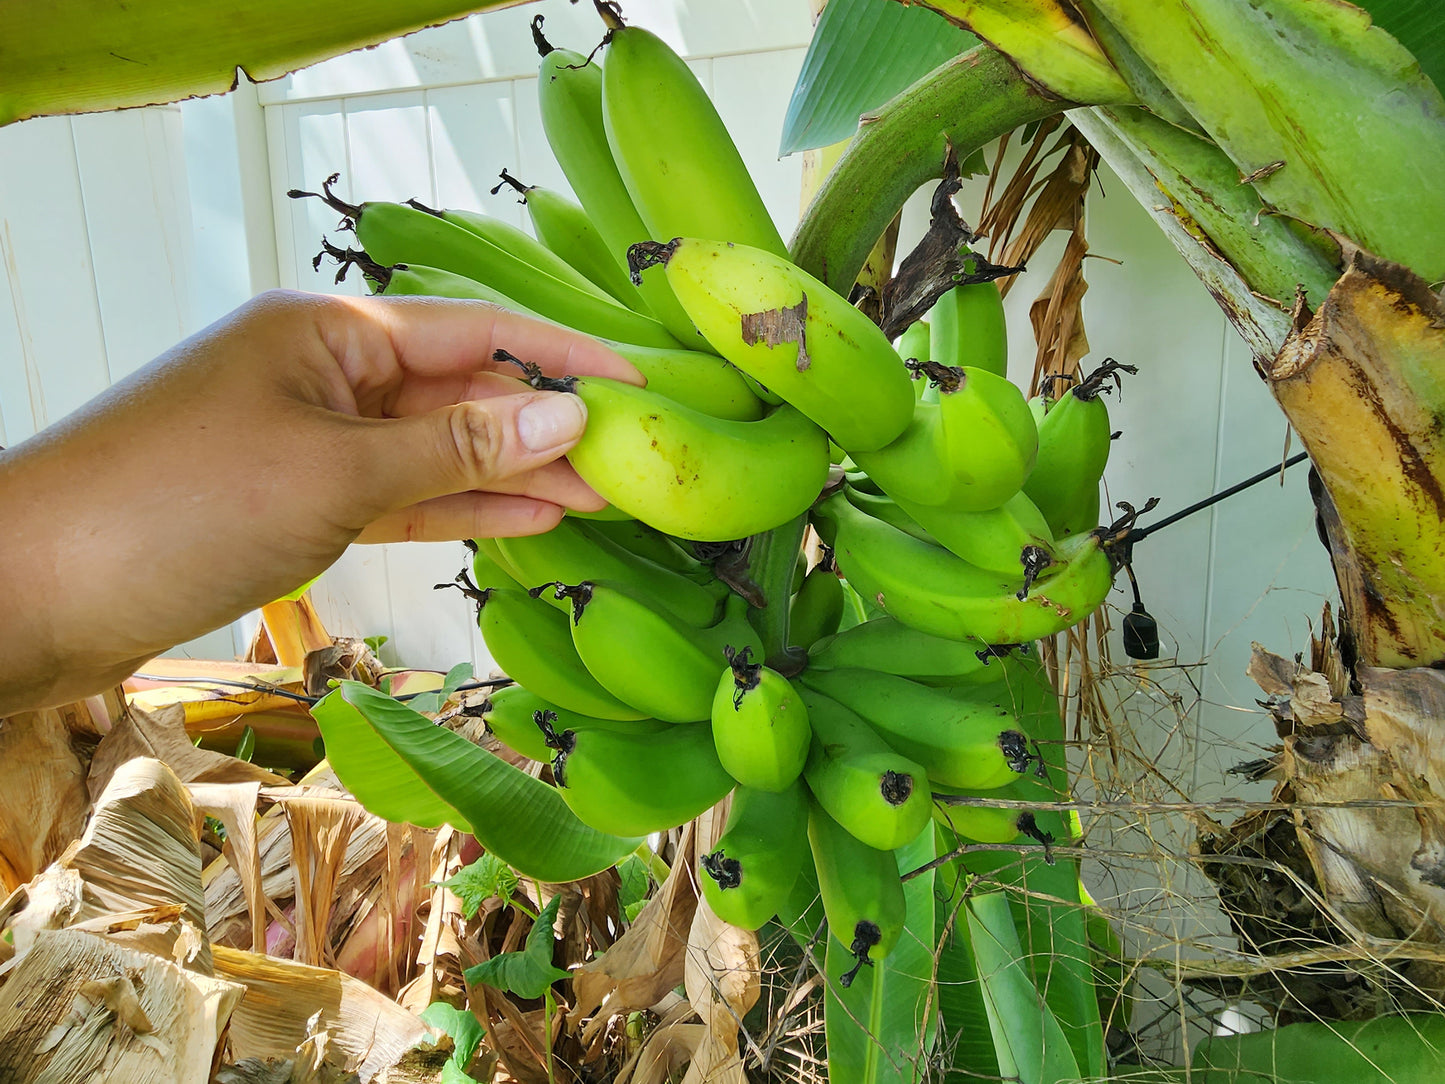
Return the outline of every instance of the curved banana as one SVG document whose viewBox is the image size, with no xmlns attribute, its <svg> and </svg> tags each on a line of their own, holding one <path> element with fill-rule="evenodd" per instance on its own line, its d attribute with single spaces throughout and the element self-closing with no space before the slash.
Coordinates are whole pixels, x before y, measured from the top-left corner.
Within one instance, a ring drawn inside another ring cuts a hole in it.
<svg viewBox="0 0 1445 1084">
<path fill-rule="evenodd" d="M 745 788 L 774 792 L 785 790 L 796 782 L 808 758 L 812 735 L 806 709 L 788 679 L 777 672 L 751 660 L 751 647 L 727 651 L 728 664 L 717 683 L 710 714 L 713 736 L 720 761 L 734 779 Z"/>
<path fill-rule="evenodd" d="M 994 654 L 987 645 L 978 640 L 945 638 L 922 632 L 886 615 L 870 619 L 819 642 L 809 649 L 808 670 L 814 672 L 853 668 L 874 670 L 926 683 L 947 682 L 957 684 L 993 681 L 997 670 L 989 665 Z"/>
<path fill-rule="evenodd" d="M 373 202 L 351 206 L 329 192 L 334 176 L 323 187 L 326 202 L 353 220 L 357 238 L 368 257 L 378 265 L 392 267 L 399 264 L 433 267 L 475 280 L 548 319 L 600 337 L 658 347 L 677 348 L 681 344 L 657 321 L 632 311 L 588 283 L 587 290 L 548 273 L 464 227 L 403 203 Z"/>
<path fill-rule="evenodd" d="M 634 554 L 592 529 L 588 522 L 564 517 L 556 527 L 544 533 L 495 540 L 498 548 L 510 567 L 516 569 L 524 589 L 557 582 L 573 584 L 587 580 L 611 582 L 666 610 L 688 625 L 703 627 L 713 624 L 718 618 L 726 585 L 715 579 L 711 587 Z M 562 599 L 558 608 L 570 611 L 570 605 Z"/>
<path fill-rule="evenodd" d="M 553 760 L 553 776 L 564 799 L 579 819 L 603 832 L 624 831 L 629 836 L 640 836 L 669 829 L 691 820 L 722 799 L 735 784 L 718 762 L 707 726 L 672 726 L 654 733 L 626 733 L 602 730 L 554 732 L 551 740 L 557 753 Z"/>
<path fill-rule="evenodd" d="M 633 518 L 608 521 L 591 521 L 590 526 L 593 532 L 636 555 L 704 584 L 709 584 L 717 578 L 710 564 L 696 558 L 666 535 Z"/>
<path fill-rule="evenodd" d="M 716 355 L 695 350 L 668 350 L 610 342 L 611 347 L 635 366 L 647 379 L 647 388 L 701 412 L 719 418 L 742 421 L 756 421 L 764 415 L 764 405 L 738 370 Z"/>
<path fill-rule="evenodd" d="M 932 360 L 932 329 L 929 320 L 920 318 L 906 328 L 895 342 L 895 349 L 901 358 L 917 362 L 924 362 Z M 924 381 L 917 381 L 918 386 L 924 386 Z"/>
<path fill-rule="evenodd" d="M 489 653 L 507 675 L 561 707 L 590 716 L 620 720 L 644 719 L 650 715 L 618 700 L 592 677 L 573 646 L 567 615 L 519 590 L 496 587 L 480 592 L 478 623 Z"/>
<path fill-rule="evenodd" d="M 635 207 L 610 150 L 603 120 L 603 79 L 601 66 L 577 52 L 553 48 L 541 33 L 542 16 L 536 16 L 532 23 L 534 40 L 541 55 L 537 92 L 543 130 L 560 168 L 610 254 L 625 266 L 628 246 L 653 237 Z M 637 286 L 650 311 L 680 343 L 695 349 L 708 349 L 663 278 L 654 278 Z"/>
<path fill-rule="evenodd" d="M 1135 373 L 1137 368 L 1119 363 L 1110 358 L 1049 407 L 1039 428 L 1039 457 L 1023 488 L 1045 516 L 1057 535 L 1096 527 L 1098 490 L 1111 448 L 1111 433 L 1108 409 L 1102 397 L 1111 382 L 1118 388 L 1123 373 Z"/>
<path fill-rule="evenodd" d="M 874 964 L 890 953 L 901 935 L 906 915 L 906 904 L 896 858 L 891 850 L 876 849 L 860 841 L 827 813 L 820 803 L 813 802 L 809 812 L 808 835 L 823 905 L 831 934 L 853 954 L 858 964 L 840 978 L 841 985 L 850 986 L 860 967 Z"/>
<path fill-rule="evenodd" d="M 816 507 L 814 515 L 824 540 L 833 546 L 840 569 L 864 599 L 919 631 L 956 639 L 975 639 L 991 644 L 1023 643 L 1056 634 L 1084 619 L 1103 602 L 1112 586 L 1114 564 L 1100 531 L 1072 536 L 1055 544 L 1053 563 L 1025 590 L 1017 588 L 1017 580 L 978 568 L 940 547 L 930 545 L 859 511 L 839 492 Z"/>
<path fill-rule="evenodd" d="M 777 793 L 740 786 L 733 792 L 732 807 L 723 833 L 712 852 L 699 856 L 699 884 L 715 914 L 734 925 L 755 931 L 785 907 L 803 866 L 811 863 L 807 840 L 808 796 L 800 780 Z"/>
<path fill-rule="evenodd" d="M 935 786 L 933 814 L 935 821 L 961 836 L 978 843 L 1007 844 L 1022 835 L 1031 838 L 1046 848 L 1054 842 L 1054 836 L 1039 825 L 1035 812 L 1027 809 L 976 805 L 950 800 L 980 797 L 1028 802 L 1051 803 L 1060 801 L 1060 795 L 1048 783 L 1026 774 L 1001 787 L 980 794 L 970 789 Z"/>
<path fill-rule="evenodd" d="M 930 800 L 926 772 L 922 766 L 893 750 L 880 735 L 849 708 L 801 684 L 796 691 L 806 707 L 813 729 L 813 741 L 804 775 L 812 793 L 829 815 L 867 845 L 889 851 L 915 838 L 928 821 Z"/>
<path fill-rule="evenodd" d="M 843 619 L 846 602 L 844 588 L 830 560 L 819 562 L 807 575 L 791 599 L 789 617 L 789 643 L 805 648 L 822 638 L 836 633 Z"/>
<path fill-rule="evenodd" d="M 892 749 L 923 766 L 932 781 L 953 787 L 987 790 L 1008 784 L 1030 768 L 1033 761 L 1028 742 L 997 683 L 971 688 L 966 700 L 898 676 L 867 669 L 837 669 L 804 673 L 799 679 L 805 686 L 837 701 L 862 717 Z"/>
<path fill-rule="evenodd" d="M 931 360 L 947 366 L 971 366 L 1003 377 L 1007 375 L 1007 337 L 1003 299 L 994 281 L 961 284 L 952 288 L 939 298 L 929 313 L 932 352 L 930 357 L 919 360 Z"/>
<path fill-rule="evenodd" d="M 510 187 L 520 194 L 537 238 L 546 249 L 561 259 L 589 282 L 632 310 L 649 316 L 653 315 L 625 268 L 625 249 L 612 252 L 583 208 L 561 192 L 541 186 L 526 185 L 503 169 L 500 175 L 501 183 L 491 190 L 494 195 L 504 187 Z"/>
<path fill-rule="evenodd" d="M 588 428 L 567 457 L 582 478 L 615 507 L 668 534 L 690 540 L 729 541 L 769 530 L 800 514 L 813 502 L 824 484 L 829 468 L 826 434 L 787 404 L 757 422 L 731 421 L 700 413 L 648 390 L 602 378 L 566 378 L 555 382 L 527 368 L 532 386 L 576 392 L 588 406 Z"/>
<path fill-rule="evenodd" d="M 654 733 L 667 728 L 670 724 L 650 719 L 621 721 L 600 719 L 568 711 L 553 704 L 520 685 L 513 684 L 488 693 L 480 716 L 490 732 L 500 741 L 516 752 L 537 761 L 547 762 L 553 758 L 555 752 L 547 743 L 546 735 L 540 723 L 545 720 L 557 731 L 567 729 L 583 732 L 598 729 L 628 733 Z"/>
<path fill-rule="evenodd" d="M 943 504 L 962 510 L 978 511 L 996 507 L 1017 492 L 1034 467 L 1038 448 L 1038 434 L 1033 415 L 1022 392 L 1002 375 L 971 366 L 951 367 L 933 361 L 914 368 L 938 388 L 939 447 L 946 467 L 965 488 L 955 495 L 922 503 Z M 887 490 L 884 479 L 876 479 Z"/>
<path fill-rule="evenodd" d="M 585 582 L 575 586 L 558 585 L 557 594 L 572 601 L 571 639 L 576 653 L 596 680 L 616 698 L 635 707 L 641 714 L 674 723 L 690 723 L 709 719 L 720 673 L 726 668 L 725 649 L 761 651 L 757 636 L 745 619 L 746 602 L 739 595 L 728 596 L 723 619 L 708 629 L 689 626 L 629 592 L 625 586 L 600 582 Z"/>
<path fill-rule="evenodd" d="M 731 241 L 698 240 L 683 234 L 664 244 L 648 242 L 629 249 L 629 265 L 636 271 L 658 264 L 665 265 L 667 281 L 693 322 L 717 352 L 824 428 L 838 445 L 852 453 L 880 448 L 899 437 L 912 417 L 915 399 L 907 370 L 879 328 L 860 311 L 815 278 L 776 254 Z"/>
<path fill-rule="evenodd" d="M 664 40 L 643 28 L 626 26 L 599 6 L 610 31 L 603 73 L 602 113 L 609 148 L 634 204 L 653 239 L 692 236 L 727 239 L 766 250 L 785 260 L 788 251 L 725 125 L 691 68 Z"/>
</svg>

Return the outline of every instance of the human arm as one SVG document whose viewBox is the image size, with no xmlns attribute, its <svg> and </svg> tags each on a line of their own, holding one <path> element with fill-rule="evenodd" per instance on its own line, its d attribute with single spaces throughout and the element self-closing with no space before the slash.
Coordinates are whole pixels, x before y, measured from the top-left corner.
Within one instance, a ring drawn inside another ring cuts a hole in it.
<svg viewBox="0 0 1445 1084">
<path fill-rule="evenodd" d="M 604 504 L 561 457 L 580 437 L 586 410 L 576 396 L 531 390 L 490 359 L 499 346 L 553 374 L 586 373 L 642 382 L 633 367 L 593 339 L 480 304 L 429 299 L 339 298 L 276 291 L 263 295 L 165 354 L 69 417 L 0 455 L 0 714 L 73 700 L 111 686 L 157 652 L 220 626 L 308 581 L 331 564 L 352 541 L 436 540 L 535 533 L 555 525 L 566 507 L 593 511 Z"/>
</svg>

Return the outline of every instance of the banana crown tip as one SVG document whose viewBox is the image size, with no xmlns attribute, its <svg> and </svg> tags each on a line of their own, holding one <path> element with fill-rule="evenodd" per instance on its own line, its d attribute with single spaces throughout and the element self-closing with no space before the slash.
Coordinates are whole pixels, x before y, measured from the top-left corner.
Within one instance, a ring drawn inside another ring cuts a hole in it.
<svg viewBox="0 0 1445 1084">
<path fill-rule="evenodd" d="M 671 241 L 665 242 L 646 240 L 632 244 L 627 251 L 627 265 L 630 278 L 634 285 L 641 285 L 641 272 L 649 267 L 668 264 L 683 239 L 675 236 Z"/>
<path fill-rule="evenodd" d="M 742 864 L 735 858 L 728 856 L 720 849 L 700 857 L 699 862 L 704 872 L 714 879 L 720 890 L 734 889 L 740 886 L 742 878 Z"/>
<path fill-rule="evenodd" d="M 883 772 L 879 780 L 879 790 L 881 795 L 886 803 L 893 806 L 899 806 L 905 804 L 913 794 L 914 782 L 912 775 L 890 769 Z"/>
<path fill-rule="evenodd" d="M 752 646 L 745 646 L 739 651 L 731 645 L 726 645 L 723 650 L 732 673 L 735 685 L 733 703 L 735 710 L 740 710 L 742 700 L 745 694 L 759 685 L 764 664 L 752 662 L 751 658 Z"/>
<path fill-rule="evenodd" d="M 852 968 L 839 977 L 839 984 L 845 988 L 850 987 L 863 965 L 873 966 L 873 962 L 869 957 L 870 950 L 882 941 L 882 933 L 877 924 L 867 919 L 862 919 L 854 926 L 854 935 L 848 950 L 855 956 L 856 962 Z"/>
</svg>

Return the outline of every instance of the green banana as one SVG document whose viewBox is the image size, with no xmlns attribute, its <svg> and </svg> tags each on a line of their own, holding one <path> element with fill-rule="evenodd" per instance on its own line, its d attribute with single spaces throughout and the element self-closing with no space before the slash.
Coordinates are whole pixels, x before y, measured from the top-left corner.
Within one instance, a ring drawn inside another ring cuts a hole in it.
<svg viewBox="0 0 1445 1084">
<path fill-rule="evenodd" d="M 876 849 L 859 840 L 829 815 L 819 802 L 813 802 L 809 810 L 808 835 L 823 906 L 832 936 L 853 954 L 858 964 L 839 978 L 842 986 L 850 986 L 860 967 L 873 964 L 889 955 L 901 935 L 906 915 L 905 899 L 897 862 L 892 850 Z"/>
<path fill-rule="evenodd" d="M 705 628 L 717 620 L 726 585 L 715 579 L 711 587 L 634 554 L 594 530 L 588 522 L 565 518 L 552 530 L 537 534 L 496 540 L 497 548 L 510 566 L 516 570 L 525 589 L 548 583 L 577 583 L 587 580 L 605 581 L 626 587 L 629 591 L 666 610 L 687 624 Z M 563 601 L 558 608 L 566 610 L 570 607 Z"/>
<path fill-rule="evenodd" d="M 942 548 L 921 541 L 855 508 L 841 492 L 816 506 L 814 517 L 824 540 L 833 546 L 841 570 L 864 599 L 914 628 L 938 636 L 1000 644 L 1022 643 L 1056 634 L 1084 619 L 1104 601 L 1111 587 L 1115 569 L 1111 555 L 1113 534 L 1097 530 L 1067 538 L 1054 545 L 1054 560 L 1034 582 L 1018 590 L 1016 580 L 978 568 Z"/>
<path fill-rule="evenodd" d="M 496 543 L 496 539 L 478 538 L 469 541 L 468 546 L 473 549 L 472 570 L 474 584 L 466 585 L 463 577 L 458 577 L 457 583 L 465 588 L 469 586 L 478 590 L 494 587 L 525 589 L 517 579 L 515 571 L 506 561 Z M 440 588 L 453 585 L 436 585 Z"/>
<path fill-rule="evenodd" d="M 581 205 L 556 190 L 523 184 L 504 169 L 500 175 L 502 182 L 491 190 L 493 195 L 508 186 L 520 194 L 537 238 L 546 249 L 561 259 L 589 282 L 632 310 L 649 316 L 653 315 L 625 268 L 624 250 L 611 251 Z"/>
<path fill-rule="evenodd" d="M 923 359 L 954 367 L 971 366 L 1003 377 L 1007 375 L 1007 338 L 1003 300 L 997 285 L 993 281 L 965 283 L 954 287 L 941 296 L 929 312 L 931 331 L 931 356 Z"/>
<path fill-rule="evenodd" d="M 506 674 L 558 706 L 589 716 L 619 720 L 643 719 L 650 715 L 618 700 L 592 677 L 573 646 L 566 615 L 523 591 L 496 587 L 478 592 L 479 626 L 489 653 Z"/>
<path fill-rule="evenodd" d="M 753 392 L 741 373 L 727 362 L 713 354 L 694 350 L 668 350 L 610 342 L 611 347 L 630 362 L 646 377 L 648 389 L 713 417 L 742 421 L 754 421 L 762 418 L 764 404 Z"/>
<path fill-rule="evenodd" d="M 572 265 L 562 254 L 498 217 L 468 210 L 431 208 L 414 199 L 406 200 L 407 206 L 462 228 L 535 269 L 594 297 L 626 304 Z"/>
<path fill-rule="evenodd" d="M 791 599 L 789 617 L 789 642 L 805 648 L 822 638 L 836 633 L 843 619 L 846 602 L 844 587 L 838 576 L 830 558 L 820 562 L 805 576 L 801 585 Z"/>
<path fill-rule="evenodd" d="M 554 49 L 541 33 L 542 16 L 535 17 L 532 22 L 533 36 L 541 57 L 537 93 L 543 129 L 552 152 L 587 215 L 606 245 L 607 251 L 625 266 L 627 247 L 652 236 L 633 203 L 609 148 L 603 120 L 603 79 L 601 66 L 579 53 L 569 50 Z M 694 349 L 709 349 L 662 278 L 654 278 L 637 286 L 650 311 L 678 341 Z"/>
<path fill-rule="evenodd" d="M 760 248 L 786 260 L 788 251 L 722 119 L 687 63 L 657 35 L 638 27 L 629 27 L 603 6 L 598 7 L 609 27 L 602 95 L 603 122 L 612 157 L 651 239 L 690 236 L 725 239 Z"/>
<path fill-rule="evenodd" d="M 1036 568 L 1035 574 L 1052 561 L 1053 536 L 1045 519 L 1024 493 L 1019 492 L 995 509 L 971 512 L 921 504 L 855 489 L 851 484 L 845 490 L 850 502 L 862 511 L 922 541 L 940 546 L 979 567 L 1016 578 L 1021 583 L 1029 568 Z"/>
<path fill-rule="evenodd" d="M 625 519 L 610 521 L 594 521 L 590 524 L 594 532 L 640 557 L 705 584 L 717 579 L 710 565 L 697 559 L 664 534 L 630 517 Z"/>
<path fill-rule="evenodd" d="M 757 422 L 730 421 L 700 413 L 649 390 L 603 378 L 546 379 L 534 367 L 521 362 L 533 387 L 576 392 L 588 406 L 588 429 L 567 457 L 580 476 L 615 507 L 668 534 L 696 541 L 729 541 L 769 530 L 799 515 L 814 501 L 829 471 L 826 434 L 786 403 Z"/>
<path fill-rule="evenodd" d="M 865 720 L 892 749 L 924 766 L 931 781 L 954 787 L 985 790 L 1003 786 L 1028 770 L 1034 759 L 1028 748 L 1028 741 L 1009 708 L 1012 701 L 1006 690 L 996 683 L 970 688 L 967 701 L 899 676 L 868 669 L 836 669 L 806 672 L 798 679 L 806 686 L 844 705 Z"/>
<path fill-rule="evenodd" d="M 1023 394 L 1005 378 L 981 368 L 944 366 L 934 361 L 909 366 L 917 373 L 925 374 L 938 393 L 936 402 L 925 396 L 918 404 L 913 423 L 895 446 L 874 454 L 853 456 L 857 464 L 891 496 L 930 505 L 940 505 L 963 511 L 981 511 L 997 507 L 1018 491 L 1033 468 L 1038 448 L 1037 426 Z"/>
<path fill-rule="evenodd" d="M 808 671 L 823 671 L 849 668 L 870 669 L 926 683 L 946 682 L 957 684 L 993 681 L 995 671 L 989 664 L 994 652 L 980 640 L 945 638 L 922 632 L 886 615 L 870 619 L 815 644 L 809 650 Z"/>
<path fill-rule="evenodd" d="M 1007 844 L 1023 835 L 1031 838 L 1046 848 L 1054 842 L 1054 835 L 1041 827 L 1034 812 L 1026 809 L 986 806 L 950 801 L 951 798 L 981 797 L 1043 803 L 1057 802 L 1061 796 L 1047 783 L 1031 776 L 1021 776 L 1003 786 L 980 793 L 970 789 L 935 786 L 933 815 L 935 820 L 957 834 L 978 843 Z"/>
<path fill-rule="evenodd" d="M 629 249 L 629 265 L 635 272 L 661 263 L 677 298 L 714 350 L 824 428 L 838 445 L 854 454 L 883 447 L 900 436 L 912 417 L 915 399 L 906 368 L 880 329 L 860 311 L 816 279 L 778 255 L 732 241 L 698 240 L 676 235 L 668 243 L 645 242 Z"/>
<path fill-rule="evenodd" d="M 812 735 L 807 710 L 786 677 L 752 660 L 750 646 L 733 651 L 730 645 L 726 650 L 728 665 L 717 682 L 710 715 L 714 740 L 720 761 L 734 779 L 745 788 L 774 792 L 785 790 L 798 779 L 809 756 Z"/>
<path fill-rule="evenodd" d="M 880 735 L 850 709 L 802 684 L 796 687 L 813 727 L 813 740 L 804 774 L 811 792 L 829 815 L 867 845 L 888 851 L 915 838 L 928 821 L 930 800 L 926 772 L 919 764 L 894 751 Z"/>
<path fill-rule="evenodd" d="M 895 348 L 900 357 L 906 360 L 921 362 L 932 360 L 932 334 L 931 325 L 928 320 L 921 319 L 916 321 L 903 331 L 895 344 Z M 918 386 L 923 386 L 924 382 L 918 381 Z"/>
<path fill-rule="evenodd" d="M 599 729 L 629 733 L 654 733 L 667 728 L 670 724 L 650 719 L 621 721 L 600 719 L 569 711 L 554 705 L 522 686 L 513 684 L 493 691 L 488 695 L 480 717 L 494 736 L 514 751 L 537 761 L 550 761 L 554 755 L 538 719 L 540 712 L 556 730 L 568 729 L 581 732 Z"/>
<path fill-rule="evenodd" d="M 474 280 L 545 318 L 603 338 L 665 348 L 677 348 L 681 345 L 658 321 L 630 310 L 588 283 L 587 290 L 549 274 L 468 229 L 415 207 L 390 202 L 372 202 L 359 205 L 346 204 L 329 191 L 335 175 L 323 187 L 325 202 L 353 219 L 357 238 L 367 256 L 376 266 L 391 267 L 398 265 L 432 267 Z"/>
<path fill-rule="evenodd" d="M 1049 407 L 1039 428 L 1039 457 L 1023 488 L 1044 515 L 1057 536 L 1097 527 L 1098 488 L 1112 447 L 1108 409 L 1102 398 L 1111 381 L 1118 388 L 1122 373 L 1135 373 L 1137 369 L 1109 359 Z"/>
<path fill-rule="evenodd" d="M 633 594 L 625 587 L 604 582 L 586 582 L 573 586 L 557 584 L 556 595 L 572 600 L 571 638 L 575 651 L 598 682 L 621 701 L 633 705 L 641 714 L 679 724 L 709 720 L 720 671 L 725 668 L 725 648 L 761 650 L 757 637 L 745 617 L 747 602 L 737 595 L 728 596 L 722 620 L 708 628 L 691 627 Z"/>
<path fill-rule="evenodd" d="M 695 818 L 724 797 L 735 785 L 718 761 L 706 726 L 673 726 L 654 733 L 626 733 L 602 730 L 553 732 L 548 739 L 556 751 L 552 775 L 566 803 L 581 820 L 600 831 L 637 836 L 668 830 Z"/>
<path fill-rule="evenodd" d="M 713 851 L 700 856 L 698 881 L 711 908 L 724 922 L 755 931 L 785 907 L 804 864 L 811 865 L 807 839 L 808 797 L 804 785 L 798 781 L 777 792 L 740 786 L 733 792 L 732 807 L 723 833 Z"/>
</svg>

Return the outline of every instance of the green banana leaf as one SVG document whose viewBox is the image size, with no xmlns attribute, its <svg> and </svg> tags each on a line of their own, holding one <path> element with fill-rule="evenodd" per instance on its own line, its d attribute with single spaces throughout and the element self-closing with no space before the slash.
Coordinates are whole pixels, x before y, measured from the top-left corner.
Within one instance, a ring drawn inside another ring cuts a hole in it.
<svg viewBox="0 0 1445 1084">
<path fill-rule="evenodd" d="M 942 1027 L 939 1043 L 946 1084 L 1000 1077 L 998 1059 L 994 1050 L 964 907 L 968 882 L 967 874 L 955 861 L 937 869 L 938 899 L 935 911 L 935 939 L 937 946 L 936 982 Z M 938 854 L 950 852 L 960 840 L 949 830 L 940 826 L 936 830 Z"/>
<path fill-rule="evenodd" d="M 779 156 L 830 145 L 853 135 L 861 115 L 879 107 L 942 62 L 977 45 L 977 39 L 931 11 L 886 0 L 830 0 L 819 16 L 785 116 L 779 151 Z"/>
<path fill-rule="evenodd" d="M 595 831 L 576 818 L 555 789 L 476 746 L 392 698 L 362 683 L 346 680 L 311 709 L 325 741 L 327 757 L 342 782 L 365 808 L 384 819 L 434 827 L 445 823 L 475 836 L 482 846 L 524 874 L 549 882 L 570 882 L 606 869 L 635 849 L 641 840 L 620 838 Z"/>
<path fill-rule="evenodd" d="M 1365 1022 L 1318 1023 L 1304 1022 L 1252 1034 L 1207 1039 L 1194 1050 L 1192 1080 L 1206 1084 L 1225 1084 L 1241 1074 L 1255 1074 L 1279 1084 L 1359 1084 L 1364 1081 L 1389 1081 L 1393 1084 L 1435 1084 L 1445 1076 L 1445 1014 L 1421 1013 L 1376 1018 Z"/>
<path fill-rule="evenodd" d="M 224 4 L 179 0 L 42 0 L 3 0 L 0 11 L 0 125 L 34 116 L 104 110 L 162 103 L 232 90 L 241 72 L 254 82 L 272 79 L 321 60 L 475 12 L 514 5 L 524 0 L 354 0 L 343 6 L 316 0 L 237 0 Z"/>
<path fill-rule="evenodd" d="M 1276 212 L 1344 235 L 1372 252 L 1408 266 L 1430 282 L 1445 276 L 1445 138 L 1445 98 L 1423 73 L 1414 57 L 1383 29 L 1371 26 L 1368 14 L 1350 4 L 1312 0 L 1090 0 L 1092 4 L 1229 157 L 1240 174 Z"/>
<path fill-rule="evenodd" d="M 829 935 L 825 957 L 826 978 L 825 1017 L 829 1084 L 911 1084 L 929 1077 L 928 1063 L 936 1036 L 936 1007 L 933 984 L 934 876 L 932 871 L 905 881 L 906 925 L 899 942 L 884 961 L 860 970 L 849 988 L 842 987 L 838 978 L 855 965 L 855 959 L 836 938 Z M 935 858 L 935 834 L 930 825 L 916 840 L 896 851 L 900 873 L 919 868 Z"/>
<path fill-rule="evenodd" d="M 1079 1079 L 1081 1073 L 1057 1020 L 1040 994 L 1024 958 L 1024 949 L 1018 937 L 1009 900 L 1003 892 L 987 892 L 970 897 L 964 907 L 982 995 L 1001 1075 L 1025 1084 L 1052 1084 Z"/>
</svg>

